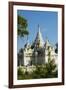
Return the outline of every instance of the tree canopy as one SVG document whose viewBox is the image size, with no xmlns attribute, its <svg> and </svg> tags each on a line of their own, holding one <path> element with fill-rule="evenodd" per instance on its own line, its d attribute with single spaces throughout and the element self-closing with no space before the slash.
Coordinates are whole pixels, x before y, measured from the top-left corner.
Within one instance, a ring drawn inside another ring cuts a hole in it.
<svg viewBox="0 0 66 90">
<path fill-rule="evenodd" d="M 29 33 L 27 29 L 28 24 L 26 19 L 22 16 L 18 15 L 17 19 L 18 27 L 17 33 L 18 31 L 18 36 L 23 37 L 26 35 L 30 34 Z"/>
</svg>

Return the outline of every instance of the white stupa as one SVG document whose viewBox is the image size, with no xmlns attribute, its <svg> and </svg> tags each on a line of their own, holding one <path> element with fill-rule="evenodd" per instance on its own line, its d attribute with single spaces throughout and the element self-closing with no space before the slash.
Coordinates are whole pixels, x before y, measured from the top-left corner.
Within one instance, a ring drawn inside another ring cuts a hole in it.
<svg viewBox="0 0 66 90">
<path fill-rule="evenodd" d="M 42 37 L 42 33 L 41 35 L 39 24 L 38 26 L 38 31 L 34 42 L 34 46 L 44 47 L 42 46 L 44 46 L 44 42 Z"/>
<path fill-rule="evenodd" d="M 37 31 L 36 37 L 34 41 L 34 44 L 33 42 L 31 46 L 30 44 L 27 40 L 27 42 L 24 47 L 22 54 L 22 59 L 19 59 L 19 65 L 25 66 L 29 66 L 27 67 L 34 65 L 34 66 L 37 65 L 44 64 L 49 62 L 49 56 L 50 54 L 50 59 L 55 61 L 55 63 L 58 59 L 58 54 L 56 53 L 55 52 L 54 48 L 52 44 L 51 45 L 48 39 L 46 39 L 45 43 L 42 37 L 42 33 L 41 35 L 39 24 L 38 26 L 38 33 Z M 29 69 L 29 71 L 30 71 L 30 70 Z"/>
</svg>

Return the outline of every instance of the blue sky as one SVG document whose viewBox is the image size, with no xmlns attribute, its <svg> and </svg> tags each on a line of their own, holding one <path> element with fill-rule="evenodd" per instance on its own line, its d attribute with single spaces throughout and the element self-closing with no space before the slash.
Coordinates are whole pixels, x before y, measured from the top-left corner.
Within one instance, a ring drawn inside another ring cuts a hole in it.
<svg viewBox="0 0 66 90">
<path fill-rule="evenodd" d="M 27 19 L 28 24 L 29 36 L 28 37 L 30 45 L 34 40 L 36 36 L 36 34 L 38 31 L 38 25 L 39 23 L 41 33 L 42 33 L 43 40 L 45 41 L 47 36 L 48 38 L 48 40 L 54 45 L 58 40 L 58 13 L 57 12 L 47 11 L 36 11 L 32 10 L 34 11 L 24 10 L 18 10 L 17 13 L 17 15 L 23 16 L 26 20 Z M 17 41 L 17 48 L 18 50 L 23 47 L 26 42 L 26 36 L 25 38 L 19 39 Z"/>
</svg>

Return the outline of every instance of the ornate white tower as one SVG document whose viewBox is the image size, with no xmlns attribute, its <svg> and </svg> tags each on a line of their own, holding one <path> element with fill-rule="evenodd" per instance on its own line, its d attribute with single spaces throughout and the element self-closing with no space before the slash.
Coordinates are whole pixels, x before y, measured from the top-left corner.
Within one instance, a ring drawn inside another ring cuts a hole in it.
<svg viewBox="0 0 66 90">
<path fill-rule="evenodd" d="M 44 42 L 42 37 L 42 33 L 41 35 L 39 24 L 38 27 L 38 31 L 34 42 L 34 46 L 39 48 L 44 46 Z"/>
</svg>

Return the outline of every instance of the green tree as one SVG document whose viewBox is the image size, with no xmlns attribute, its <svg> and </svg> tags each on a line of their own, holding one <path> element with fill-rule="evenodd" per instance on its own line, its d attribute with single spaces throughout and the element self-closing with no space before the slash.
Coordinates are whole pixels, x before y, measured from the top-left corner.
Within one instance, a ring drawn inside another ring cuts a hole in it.
<svg viewBox="0 0 66 90">
<path fill-rule="evenodd" d="M 50 62 L 43 65 L 37 66 L 36 65 L 36 70 L 32 72 L 32 78 L 38 79 L 43 78 L 53 78 L 58 76 L 58 71 L 54 69 L 56 69 L 56 64 L 53 64 L 53 61 Z"/>
<path fill-rule="evenodd" d="M 18 31 L 17 29 L 18 35 L 18 36 L 23 37 L 26 35 L 30 34 L 29 33 L 27 29 L 28 24 L 26 19 L 22 16 L 20 16 L 18 15 L 17 19 L 18 27 Z"/>
<path fill-rule="evenodd" d="M 17 70 L 17 72 L 18 78 L 17 76 L 18 80 L 19 80 L 23 79 L 24 75 L 24 72 L 20 66 Z"/>
<path fill-rule="evenodd" d="M 17 25 L 18 30 L 17 28 L 18 40 L 20 37 L 23 41 L 24 37 L 23 39 L 22 37 L 28 36 L 29 33 L 27 28 L 28 26 L 27 20 L 22 16 L 18 15 L 17 20 L 18 27 Z M 23 49 L 21 48 L 18 53 L 18 66 L 23 64 L 21 62 L 22 58 Z M 26 39 L 26 38 L 25 37 L 25 39 Z"/>
<path fill-rule="evenodd" d="M 45 74 L 46 78 L 45 76 L 46 79 L 47 77 L 50 78 L 57 77 L 57 71 L 56 66 L 57 68 L 56 63 L 55 65 L 53 60 L 50 60 L 52 61 L 48 61 L 50 62 L 45 64 L 45 68 L 46 74 L 45 72 L 46 76 Z"/>
<path fill-rule="evenodd" d="M 55 60 L 53 59 L 51 59 L 51 55 L 50 48 L 47 50 L 49 51 L 48 54 L 48 63 L 45 64 L 46 76 L 46 77 L 50 78 L 57 77 L 58 74 L 57 71 L 58 73 L 57 69 L 57 65 L 55 64 Z"/>
<path fill-rule="evenodd" d="M 58 43 L 56 43 L 55 46 L 56 46 L 55 51 L 55 53 L 58 53 Z"/>
<path fill-rule="evenodd" d="M 18 66 L 22 65 L 22 61 L 23 53 L 23 48 L 21 48 L 18 53 Z"/>
</svg>

